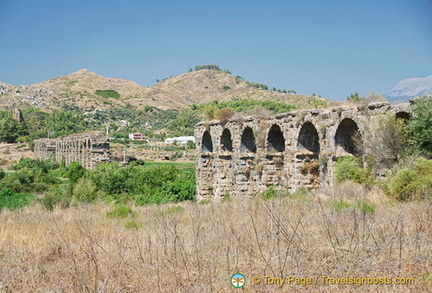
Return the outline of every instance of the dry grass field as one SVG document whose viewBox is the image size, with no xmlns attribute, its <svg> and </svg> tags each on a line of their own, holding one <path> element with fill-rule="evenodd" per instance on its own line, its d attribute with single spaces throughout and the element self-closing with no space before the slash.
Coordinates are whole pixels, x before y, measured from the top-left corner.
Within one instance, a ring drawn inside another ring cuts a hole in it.
<svg viewBox="0 0 432 293">
<path fill-rule="evenodd" d="M 109 218 L 106 214 L 114 208 L 102 203 L 49 212 L 36 205 L 17 211 L 4 211 L 0 213 L 0 292 L 233 292 L 237 290 L 245 292 L 426 292 L 432 289 L 432 202 L 397 203 L 386 199 L 379 192 L 353 191 L 355 187 L 347 185 L 334 194 L 332 199 L 322 196 L 303 196 L 266 199 L 237 200 L 233 199 L 202 204 L 187 202 L 176 205 L 133 207 L 134 214 L 123 218 Z M 368 278 L 364 282 L 400 281 L 414 284 L 328 284 L 337 280 L 324 278 Z M 247 282 L 242 289 L 233 288 L 229 278 L 236 272 L 244 274 Z M 289 276 L 311 278 L 312 284 L 300 285 L 286 282 Z M 284 277 L 284 285 L 265 284 L 277 281 L 272 277 Z M 367 202 L 369 208 L 360 208 L 356 202 Z"/>
</svg>

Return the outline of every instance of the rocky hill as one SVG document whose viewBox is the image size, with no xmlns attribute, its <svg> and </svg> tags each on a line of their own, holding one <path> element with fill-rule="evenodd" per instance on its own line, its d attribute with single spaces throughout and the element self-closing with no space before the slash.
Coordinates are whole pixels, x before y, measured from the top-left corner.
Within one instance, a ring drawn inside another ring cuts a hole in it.
<svg viewBox="0 0 432 293">
<path fill-rule="evenodd" d="M 391 102 L 405 102 L 409 99 L 414 97 L 426 95 L 432 95 L 432 75 L 425 78 L 411 78 L 403 80 L 397 83 L 395 87 L 389 92 L 385 95 L 387 99 Z"/>
<path fill-rule="evenodd" d="M 279 93 L 252 87 L 249 83 L 223 71 L 205 69 L 190 72 L 166 79 L 151 87 L 144 87 L 132 81 L 119 78 L 107 78 L 82 68 L 76 72 L 44 81 L 37 84 L 13 86 L 0 82 L 0 108 L 23 107 L 35 107 L 46 110 L 62 107 L 66 105 L 79 107 L 87 110 L 123 107 L 130 105 L 140 109 L 146 106 L 152 106 L 162 108 L 184 107 L 194 104 L 206 103 L 215 100 L 223 101 L 235 98 L 245 98 L 249 99 L 282 101 L 302 106 L 308 106 L 320 99 L 316 97 L 285 93 Z"/>
</svg>

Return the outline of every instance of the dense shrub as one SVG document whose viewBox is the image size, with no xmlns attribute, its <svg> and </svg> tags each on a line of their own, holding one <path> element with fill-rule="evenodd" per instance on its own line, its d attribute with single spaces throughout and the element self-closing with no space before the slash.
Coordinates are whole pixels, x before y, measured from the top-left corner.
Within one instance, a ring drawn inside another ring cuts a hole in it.
<svg viewBox="0 0 432 293">
<path fill-rule="evenodd" d="M 101 164 L 94 170 L 89 173 L 87 177 L 94 182 L 98 190 L 102 190 L 110 197 L 118 202 L 123 202 L 123 199 L 132 199 L 139 205 L 154 203 L 175 202 L 185 200 L 194 200 L 195 196 L 195 178 L 194 172 L 179 169 L 172 165 L 160 166 L 144 166 L 135 164 L 125 167 L 121 167 L 117 164 Z"/>
<path fill-rule="evenodd" d="M 19 163 L 13 166 L 14 171 L 7 174 L 0 168 L 0 183 L 2 188 L 6 188 L 13 193 L 43 192 L 40 202 L 46 209 L 53 210 L 55 206 L 68 207 L 74 203 L 91 203 L 98 198 L 119 203 L 125 203 L 133 201 L 137 204 L 175 202 L 195 199 L 195 171 L 189 167 L 178 168 L 172 164 L 162 165 L 147 164 L 141 165 L 134 163 L 122 168 L 118 163 L 100 164 L 94 170 L 88 171 L 75 162 L 67 168 L 49 160 L 40 160 L 22 159 Z M 69 178 L 66 182 L 59 177 Z"/>
<path fill-rule="evenodd" d="M 21 208 L 28 205 L 36 199 L 36 196 L 30 194 L 18 193 L 13 193 L 11 190 L 7 189 L 1 189 L 0 192 L 0 211 L 4 208 L 9 208 L 7 209 L 13 210 Z"/>
<path fill-rule="evenodd" d="M 195 189 L 196 187 L 194 174 L 190 173 L 191 174 L 182 174 L 173 181 L 169 181 L 164 184 L 160 188 L 157 193 L 162 203 L 163 202 L 176 202 L 190 200 L 195 200 Z"/>
<path fill-rule="evenodd" d="M 58 163 L 52 160 L 47 159 L 43 160 L 26 158 L 22 158 L 18 163 L 12 166 L 11 167 L 12 170 L 18 170 L 26 168 L 28 169 L 37 170 L 43 171 L 45 173 L 51 170 L 57 169 L 60 165 Z"/>
<path fill-rule="evenodd" d="M 386 193 L 399 200 L 404 201 L 414 199 L 420 199 L 431 198 L 432 194 L 432 161 L 421 157 L 414 161 L 411 167 L 403 167 L 397 170 L 393 175 L 389 177 L 388 181 L 384 186 Z"/>
<path fill-rule="evenodd" d="M 39 199 L 39 203 L 46 209 L 52 211 L 57 206 L 61 208 L 67 208 L 70 206 L 71 202 L 72 186 L 69 184 L 64 184 L 50 190 L 50 192 L 46 194 L 42 197 Z"/>
<path fill-rule="evenodd" d="M 85 173 L 86 172 L 85 168 L 80 165 L 80 164 L 76 162 L 72 162 L 67 168 L 67 169 L 63 175 L 64 177 L 69 179 L 72 183 L 76 183 Z"/>
<path fill-rule="evenodd" d="M 137 173 L 137 176 L 130 180 L 137 180 L 138 182 L 142 182 L 141 185 L 135 185 L 134 192 L 136 194 L 135 199 L 135 203 L 139 205 L 154 203 L 160 204 L 167 202 L 176 202 L 186 200 L 195 200 L 195 174 L 192 172 L 182 171 L 172 166 L 159 166 L 142 170 L 141 173 Z"/>
<path fill-rule="evenodd" d="M 48 160 L 21 159 L 20 162 L 10 168 L 17 171 L 9 173 L 0 181 L 1 187 L 10 189 L 13 192 L 19 193 L 26 192 L 39 192 L 44 191 L 50 188 L 50 186 L 59 183 L 58 179 L 52 171 L 58 168 L 58 164 L 52 161 Z"/>
<path fill-rule="evenodd" d="M 36 171 L 29 169 L 22 169 L 15 172 L 7 174 L 1 181 L 1 185 L 3 188 L 7 188 L 17 193 L 28 192 L 39 192 L 47 190 L 51 184 L 53 184 L 57 182 L 56 178 L 53 177 L 40 171 Z"/>
<path fill-rule="evenodd" d="M 106 193 L 110 195 L 125 193 L 127 192 L 127 181 L 129 180 L 129 176 L 128 172 L 129 168 L 121 168 L 118 163 L 113 163 L 109 164 L 100 164 L 89 174 L 89 178 L 97 185 L 98 189 L 102 190 Z"/>
<path fill-rule="evenodd" d="M 116 205 L 114 209 L 108 212 L 107 213 L 107 217 L 110 218 L 124 218 L 130 216 L 132 217 L 136 215 L 130 207 L 124 204 L 118 204 L 120 205 Z"/>
<path fill-rule="evenodd" d="M 424 97 L 417 99 L 412 108 L 412 116 L 408 123 L 408 127 L 411 133 L 414 146 L 419 149 L 420 152 L 429 157 L 432 157 L 432 97 Z"/>
<path fill-rule="evenodd" d="M 81 178 L 79 179 L 78 179 L 75 185 L 74 184 L 72 195 L 75 200 L 75 201 L 85 203 L 90 203 L 94 201 L 98 196 L 98 192 L 97 185 L 91 180 L 87 178 Z"/>
<path fill-rule="evenodd" d="M 226 124 L 230 118 L 231 119 L 234 116 L 235 112 L 235 111 L 229 108 L 222 108 L 224 109 L 220 109 L 216 114 L 216 118 L 220 121 L 221 124 Z"/>
<path fill-rule="evenodd" d="M 346 180 L 350 180 L 358 183 L 363 184 L 369 185 L 373 183 L 373 179 L 371 173 L 371 171 L 362 167 L 362 164 L 360 159 L 356 157 L 352 156 L 348 156 L 338 159 L 335 165 L 335 178 L 336 182 L 341 182 Z"/>
</svg>

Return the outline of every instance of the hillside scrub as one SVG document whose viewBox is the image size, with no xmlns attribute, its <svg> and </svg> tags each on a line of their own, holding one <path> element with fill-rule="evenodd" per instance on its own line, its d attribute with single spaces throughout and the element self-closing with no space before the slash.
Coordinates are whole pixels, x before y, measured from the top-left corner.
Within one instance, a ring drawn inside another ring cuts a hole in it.
<svg viewBox="0 0 432 293">
<path fill-rule="evenodd" d="M 284 103 L 285 102 L 271 101 L 263 101 L 243 99 L 238 99 L 236 98 L 230 101 L 214 101 L 211 103 L 197 105 L 197 109 L 205 112 L 207 108 L 212 107 L 219 110 L 226 108 L 228 108 L 240 113 L 253 108 L 259 106 L 270 111 L 274 114 L 277 114 L 291 111 L 297 108 L 293 105 Z"/>
<path fill-rule="evenodd" d="M 255 82 L 252 82 L 246 81 L 246 83 L 249 87 L 253 87 L 259 89 L 265 90 L 269 90 L 280 93 L 291 93 L 295 94 L 296 92 L 293 90 L 277 89 L 276 87 L 272 87 L 271 90 L 267 85 Z M 229 74 L 232 75 L 231 71 L 227 69 L 222 70 L 219 65 L 216 65 L 213 64 L 209 65 L 197 65 L 193 68 L 195 69 L 189 68 L 188 72 L 197 71 L 206 69 L 207 70 L 214 70 L 224 72 Z M 245 81 L 242 77 L 238 76 L 235 77 L 239 80 Z M 227 88 L 225 90 L 229 89 L 229 87 Z"/>
</svg>

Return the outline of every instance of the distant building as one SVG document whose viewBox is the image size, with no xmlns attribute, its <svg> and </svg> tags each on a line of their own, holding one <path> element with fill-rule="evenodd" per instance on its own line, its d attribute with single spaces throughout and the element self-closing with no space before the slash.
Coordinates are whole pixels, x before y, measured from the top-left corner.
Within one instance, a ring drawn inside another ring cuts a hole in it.
<svg viewBox="0 0 432 293">
<path fill-rule="evenodd" d="M 129 139 L 132 140 L 138 141 L 142 141 L 146 140 L 144 134 L 142 133 L 130 133 L 129 135 Z"/>
<path fill-rule="evenodd" d="M 179 144 L 186 144 L 190 141 L 194 143 L 195 143 L 195 138 L 192 136 L 183 136 L 181 137 L 174 137 L 165 139 L 165 143 L 173 143 L 175 142 Z"/>
</svg>

